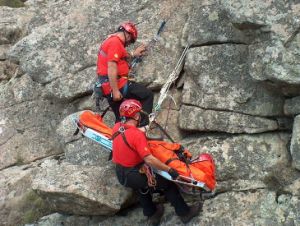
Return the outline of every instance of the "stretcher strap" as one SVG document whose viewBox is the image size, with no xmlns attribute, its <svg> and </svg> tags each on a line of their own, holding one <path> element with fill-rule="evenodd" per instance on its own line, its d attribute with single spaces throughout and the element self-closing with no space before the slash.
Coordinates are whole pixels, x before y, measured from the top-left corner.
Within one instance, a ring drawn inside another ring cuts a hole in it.
<svg viewBox="0 0 300 226">
<path fill-rule="evenodd" d="M 172 158 L 168 159 L 165 163 L 167 165 L 173 161 L 176 160 L 181 160 L 178 158 Z"/>
</svg>

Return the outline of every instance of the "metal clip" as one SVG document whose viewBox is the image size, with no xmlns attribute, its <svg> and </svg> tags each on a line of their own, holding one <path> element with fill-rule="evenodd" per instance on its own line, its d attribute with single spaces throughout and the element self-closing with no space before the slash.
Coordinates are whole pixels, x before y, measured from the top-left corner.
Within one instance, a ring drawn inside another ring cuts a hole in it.
<svg viewBox="0 0 300 226">
<path fill-rule="evenodd" d="M 124 133 L 125 132 L 125 128 L 122 126 L 118 128 L 120 129 L 118 130 L 120 133 Z"/>
</svg>

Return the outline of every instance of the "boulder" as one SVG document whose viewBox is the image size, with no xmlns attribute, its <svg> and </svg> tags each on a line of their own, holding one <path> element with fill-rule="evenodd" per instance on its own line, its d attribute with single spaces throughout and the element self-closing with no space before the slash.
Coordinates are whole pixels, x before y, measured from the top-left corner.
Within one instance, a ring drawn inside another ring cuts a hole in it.
<svg viewBox="0 0 300 226">
<path fill-rule="evenodd" d="M 300 12 L 298 4 L 295 2 L 289 2 L 287 3 L 278 1 L 266 2 L 263 3 L 258 0 L 252 1 L 250 4 L 237 0 L 231 1 L 222 1 L 221 6 L 230 16 L 232 22 L 239 24 L 252 24 L 257 25 L 262 34 L 264 33 L 263 37 L 249 46 L 249 61 L 250 75 L 257 80 L 270 80 L 276 82 L 280 82 L 292 84 L 300 84 L 299 73 L 300 68 L 299 63 L 300 38 L 298 34 L 300 28 L 299 26 Z"/>
<path fill-rule="evenodd" d="M 68 2 L 61 0 L 55 1 L 57 0 L 26 0 L 25 4 L 27 8 L 27 9 L 31 9 L 34 13 L 28 24 L 28 33 L 32 33 L 33 30 L 38 29 L 38 27 L 41 27 L 54 21 L 55 20 L 61 20 L 69 13 L 73 10 L 72 6 L 72 2 Z M 78 5 L 79 3 L 80 2 L 75 0 L 74 3 Z"/>
<path fill-rule="evenodd" d="M 207 152 L 213 155 L 216 164 L 217 174 L 217 181 L 236 180 L 240 179 L 247 180 L 259 180 L 265 182 L 270 186 L 277 189 L 281 186 L 287 185 L 297 177 L 297 174 L 290 169 L 289 154 L 287 148 L 287 144 L 289 140 L 289 133 L 262 133 L 264 134 L 248 135 L 223 136 L 213 135 L 198 135 L 190 136 L 182 140 L 182 144 L 190 150 L 194 156 L 197 156 L 199 152 Z M 208 148 L 202 151 L 203 147 L 207 147 Z"/>
<path fill-rule="evenodd" d="M 261 225 L 277 225 L 275 226 L 284 225 L 293 225 L 298 221 L 299 215 L 297 208 L 299 204 L 299 200 L 295 197 L 283 195 L 277 199 L 276 194 L 277 193 L 262 189 L 264 190 L 247 191 L 243 192 L 230 192 L 218 195 L 217 197 L 206 202 L 205 203 L 202 216 L 192 220 L 191 224 L 196 223 L 203 225 L 254 225 L 252 224 Z"/>
<path fill-rule="evenodd" d="M 234 112 L 207 110 L 197 107 L 182 105 L 179 115 L 179 128 L 190 131 L 214 131 L 232 133 L 258 133 L 275 130 L 278 128 L 277 122 L 274 120 L 242 114 Z"/>
<path fill-rule="evenodd" d="M 37 127 L 37 128 L 33 127 L 25 130 L 12 129 L 10 128 L 5 130 L 10 132 L 10 137 L 6 138 L 4 143 L 0 147 L 1 150 L 0 155 L 0 169 L 2 169 L 14 165 L 20 165 L 32 162 L 33 161 L 50 156 L 55 155 L 61 154 L 63 151 L 60 146 L 56 137 L 52 135 L 54 131 L 52 130 Z"/>
<path fill-rule="evenodd" d="M 298 63 L 300 59 L 299 55 L 300 47 L 300 39 L 299 34 L 291 43 L 288 49 L 281 40 L 275 40 L 271 42 L 265 42 L 254 44 L 249 46 L 249 64 L 250 74 L 254 79 L 259 80 L 270 80 L 275 82 L 279 82 L 300 85 L 299 73 L 300 67 Z"/>
<path fill-rule="evenodd" d="M 58 134 L 60 142 L 63 145 L 70 143 L 73 141 L 75 141 L 81 138 L 82 136 L 80 133 L 76 134 L 75 133 L 77 128 L 74 120 L 77 120 L 81 112 L 76 112 L 78 113 L 74 113 L 64 118 L 57 126 L 56 133 Z"/>
<path fill-rule="evenodd" d="M 12 46 L 8 44 L 2 44 L 4 45 L 0 45 L 0 59 L 1 61 L 6 60 L 7 56 L 8 49 Z"/>
<path fill-rule="evenodd" d="M 66 160 L 68 162 L 73 163 L 71 164 L 85 165 L 104 166 L 108 164 L 110 164 L 109 159 L 110 154 L 110 150 L 106 149 L 99 144 L 94 141 L 93 141 L 88 138 L 83 138 L 78 140 L 77 140 L 67 144 L 66 145 L 64 149 Z"/>
<path fill-rule="evenodd" d="M 143 214 L 142 208 L 134 208 L 136 209 L 129 210 L 127 214 L 124 216 L 118 216 L 110 217 L 102 221 L 101 221 L 100 225 L 102 226 L 117 225 L 132 226 L 145 225 L 149 225 L 149 223 L 147 220 L 147 216 L 146 218 Z M 163 223 L 174 223 L 163 220 L 166 218 L 164 216 L 160 225 L 166 225 Z M 174 216 L 174 211 L 173 214 Z"/>
<path fill-rule="evenodd" d="M 258 190 L 239 192 L 229 192 L 217 195 L 215 198 L 207 200 L 204 203 L 203 211 L 197 216 L 192 219 L 187 225 L 266 225 L 270 226 L 293 225 L 297 225 L 299 217 L 299 210 L 297 209 L 300 203 L 299 199 L 288 195 L 282 195 L 277 198 L 276 193 L 263 189 L 262 190 Z M 102 226 L 117 225 L 127 225 L 142 225 L 147 223 L 146 219 L 142 217 L 141 208 L 128 213 L 127 217 L 119 216 L 109 218 L 101 222 Z M 169 204 L 165 204 L 165 211 L 160 225 L 164 226 L 171 225 L 183 225 L 178 216 L 174 213 L 174 209 Z"/>
<path fill-rule="evenodd" d="M 1 84 L 0 98 L 1 102 L 0 119 L 0 145 L 2 152 L 0 152 L 0 168 L 4 168 L 11 165 L 18 164 L 22 164 L 52 155 L 62 153 L 62 149 L 58 141 L 56 133 L 54 132 L 60 120 L 71 111 L 73 111 L 73 106 L 69 106 L 49 100 L 43 98 L 43 89 L 40 84 L 33 81 L 27 74 L 20 77 L 15 77 L 5 84 Z"/>
<path fill-rule="evenodd" d="M 33 16 L 34 14 L 32 10 L 31 9 L 27 9 L 23 7 L 22 8 L 18 8 L 0 7 L 0 12 L 2 20 L 1 19 L 0 28 L 0 45 L 7 44 L 13 44 L 15 43 L 25 35 L 27 31 L 27 26 L 30 20 Z"/>
<path fill-rule="evenodd" d="M 207 2 L 194 2 L 190 11 L 188 19 L 184 28 L 182 41 L 184 46 L 188 44 L 193 46 L 206 45 L 221 43 L 250 43 L 251 37 L 245 34 L 242 29 L 238 29 L 230 20 L 230 15 L 221 7 L 219 3 L 212 3 L 208 4 Z"/>
<path fill-rule="evenodd" d="M 284 191 L 294 196 L 300 197 L 300 180 L 299 178 L 297 179 L 290 184 L 284 188 Z"/>
<path fill-rule="evenodd" d="M 2 109 L 5 108 L 19 104 L 36 100 L 43 92 L 41 85 L 33 81 L 32 80 L 27 74 L 26 74 L 19 77 L 15 77 L 9 80 L 9 82 L 4 84 L 0 84 L 1 89 L 0 94 L 0 106 Z"/>
<path fill-rule="evenodd" d="M 296 115 L 300 114 L 300 96 L 296 96 L 298 97 L 289 98 L 291 99 L 286 99 L 284 105 L 284 111 L 285 115 Z"/>
<path fill-rule="evenodd" d="M 292 159 L 293 165 L 296 169 L 300 170 L 300 135 L 299 137 L 300 131 L 300 116 L 296 116 L 294 120 L 294 123 L 292 136 L 290 148 Z"/>
<path fill-rule="evenodd" d="M 33 182 L 33 189 L 45 200 L 49 203 L 49 207 L 55 211 L 60 212 L 78 215 L 112 215 L 119 211 L 123 207 L 127 206 L 132 201 L 132 193 L 130 189 L 127 189 L 120 185 L 115 175 L 115 171 L 113 165 L 108 165 L 103 167 L 99 166 L 85 166 L 73 165 L 64 162 L 60 163 L 53 160 L 44 162 L 41 166 L 41 170 L 40 174 L 36 176 Z"/>
<path fill-rule="evenodd" d="M 175 87 L 171 87 L 167 95 L 167 96 L 161 104 L 161 106 L 156 106 L 156 105 L 161 94 L 158 92 L 154 92 L 154 102 L 153 113 L 156 109 L 156 120 L 166 131 L 175 141 L 180 141 L 183 136 L 183 135 L 178 126 L 178 120 L 179 112 L 181 105 L 181 99 L 182 93 L 181 89 L 179 89 Z M 159 128 L 153 125 L 153 129 L 148 132 L 152 135 L 149 137 L 158 137 L 167 139 L 167 138 Z"/>
<path fill-rule="evenodd" d="M 300 96 L 300 85 L 295 85 L 287 84 L 283 84 L 285 85 L 281 85 L 281 89 L 280 89 L 283 94 L 287 97 L 289 98 L 293 97 Z"/>
<path fill-rule="evenodd" d="M 233 45 L 225 44 L 223 45 L 218 45 L 193 48 L 189 51 L 184 69 L 187 75 L 184 86 L 182 101 L 184 104 L 196 106 L 207 109 L 214 110 L 226 110 L 258 116 L 271 116 L 282 115 L 283 102 L 283 98 L 278 92 L 271 87 L 253 80 L 249 75 L 247 64 L 247 45 Z"/>
<path fill-rule="evenodd" d="M 94 218 L 96 217 L 77 216 L 68 215 L 66 214 L 54 213 L 43 217 L 36 222 L 32 224 L 27 224 L 24 226 L 45 226 L 62 225 L 69 226 L 76 225 L 81 226 L 79 225 L 86 226 L 91 226 L 93 221 L 93 217 Z M 102 222 L 99 220 L 97 220 L 97 223 Z"/>
<path fill-rule="evenodd" d="M 295 2 L 288 2 L 288 3 L 280 1 L 264 2 L 258 1 L 260 0 L 255 0 L 250 3 L 243 2 L 239 0 L 228 0 L 220 2 L 220 7 L 224 9 L 227 13 L 230 18 L 231 22 L 235 23 L 239 25 L 247 24 L 255 26 L 263 32 L 269 32 L 280 38 L 283 42 L 287 39 L 294 30 L 298 23 L 299 16 L 299 5 Z"/>
<path fill-rule="evenodd" d="M 11 167 L 7 169 L 1 170 L 0 177 L 0 197 L 0 224 L 10 226 L 18 225 L 22 225 L 36 220 L 45 214 L 49 214 L 49 209 L 46 209 L 46 205 L 41 198 L 34 193 L 31 188 L 32 181 L 35 176 L 38 172 L 37 163 L 33 163 L 28 165 Z"/>
<path fill-rule="evenodd" d="M 171 137 L 174 141 L 180 142 L 180 141 L 183 137 L 182 131 L 180 131 L 180 129 L 178 126 L 178 118 L 180 113 L 176 110 L 172 110 L 162 109 L 158 116 L 156 120 L 165 130 Z M 156 131 L 157 134 L 159 134 L 166 139 L 167 139 L 167 136 L 159 129 L 154 127 L 154 129 L 152 130 Z"/>
<path fill-rule="evenodd" d="M 92 140 L 83 136 L 81 133 L 74 135 L 74 133 L 76 130 L 76 126 L 73 118 L 78 118 L 78 115 L 82 112 L 78 112 L 71 115 L 65 118 L 59 125 L 56 131 L 59 136 L 60 142 L 63 148 L 67 162 L 77 165 L 89 165 L 100 166 L 107 165 L 110 153 L 110 150 L 106 149 L 99 144 Z"/>
<path fill-rule="evenodd" d="M 4 60 L 6 61 L 0 61 L 0 81 L 4 81 L 5 82 L 16 76 L 20 74 L 20 71 L 18 65 L 12 62 L 8 61 Z"/>
<path fill-rule="evenodd" d="M 164 84 L 169 76 L 174 70 L 180 57 L 182 50 L 181 41 L 182 31 L 186 23 L 185 19 L 181 18 L 187 18 L 193 1 L 163 1 L 163 2 L 155 0 L 150 2 L 150 7 L 154 7 L 154 11 L 140 11 L 139 14 L 141 18 L 145 18 L 148 23 L 142 23 L 139 27 L 141 37 L 140 41 L 147 43 L 152 39 L 153 39 L 159 28 L 162 20 L 166 20 L 166 25 L 157 42 L 153 46 L 146 57 L 144 57 L 143 62 L 136 68 L 136 77 L 137 81 L 144 83 L 154 90 L 159 90 L 162 85 Z M 153 18 L 150 20 L 146 18 Z M 157 7 L 158 4 L 161 7 Z"/>
<path fill-rule="evenodd" d="M 64 76 L 64 77 L 56 79 L 56 80 L 48 84 L 45 88 L 46 96 L 48 96 L 48 98 L 53 98 L 58 99 L 61 101 L 69 101 L 74 99 L 75 98 L 83 96 L 90 95 L 93 91 L 93 87 L 95 75 L 95 67 L 90 67 L 86 69 L 84 69 L 75 74 L 69 74 Z"/>
<path fill-rule="evenodd" d="M 10 123 L 4 118 L 3 114 L 1 114 L 0 127 L 0 146 L 4 144 L 8 141 L 15 135 L 19 132 L 18 131 L 12 127 Z"/>
<path fill-rule="evenodd" d="M 13 46 L 9 53 L 11 59 L 19 60 L 22 69 L 31 76 L 36 81 L 43 83 L 48 83 L 58 78 L 78 74 L 76 73 L 95 64 L 95 58 L 97 49 L 95 45 L 95 37 L 99 37 L 101 32 L 108 32 L 98 27 L 104 27 L 104 19 L 99 17 L 95 16 L 95 10 L 86 10 L 91 3 L 81 4 L 77 1 L 73 1 L 66 4 L 62 2 L 58 3 L 62 9 L 58 10 L 56 6 L 50 11 L 56 16 L 56 20 L 47 21 L 33 29 L 30 34 Z M 101 14 L 102 10 L 98 8 L 97 15 Z M 91 19 L 92 14 L 95 19 Z M 102 21 L 102 25 L 98 22 Z M 105 6 L 101 4 L 103 8 Z"/>
<path fill-rule="evenodd" d="M 184 3 L 169 4 L 168 2 L 160 3 L 160 8 L 155 8 L 155 12 L 146 10 L 138 10 L 142 7 L 150 7 L 148 3 L 154 7 L 159 1 L 150 2 L 143 0 L 137 5 L 133 4 L 117 5 L 112 9 L 109 3 L 103 2 L 99 5 L 93 0 L 87 1 L 83 5 L 79 0 L 68 2 L 60 1 L 54 3 L 42 4 L 40 11 L 35 10 L 40 5 L 29 5 L 33 8 L 35 15 L 30 22 L 29 27 L 30 34 L 14 45 L 9 53 L 10 59 L 18 60 L 23 70 L 31 76 L 36 81 L 46 84 L 50 83 L 58 78 L 62 78 L 66 81 L 70 77 L 77 77 L 77 73 L 89 67 L 95 67 L 95 59 L 97 56 L 98 47 L 108 34 L 113 33 L 118 25 L 121 21 L 131 19 L 139 24 L 139 42 L 135 47 L 142 42 L 148 43 L 156 33 L 161 23 L 161 18 L 168 18 L 165 30 L 159 39 L 148 54 L 136 69 L 137 79 L 145 84 L 151 84 L 151 88 L 157 88 L 162 85 L 175 66 L 181 52 L 180 43 L 181 30 L 185 22 L 180 19 L 188 13 L 188 1 Z M 165 14 L 174 10 L 179 4 L 183 8 L 171 17 Z M 130 14 L 124 13 L 127 7 Z M 112 11 L 116 17 L 110 17 Z M 147 20 L 148 23 L 139 23 Z M 49 86 L 49 87 L 56 86 L 59 84 Z M 51 20 L 51 18 L 56 18 L 56 20 Z"/>
<path fill-rule="evenodd" d="M 17 105 L 12 106 L 4 109 L 1 109 L 1 117 L 2 115 L 6 118 L 2 118 L 6 121 L 10 121 L 13 126 L 21 131 L 27 129 L 31 128 L 34 126 L 41 126 L 46 124 L 52 112 L 55 112 L 56 106 L 53 106 L 53 102 L 52 104 L 47 101 L 43 101 L 35 100 L 33 101 L 23 102 Z"/>
</svg>

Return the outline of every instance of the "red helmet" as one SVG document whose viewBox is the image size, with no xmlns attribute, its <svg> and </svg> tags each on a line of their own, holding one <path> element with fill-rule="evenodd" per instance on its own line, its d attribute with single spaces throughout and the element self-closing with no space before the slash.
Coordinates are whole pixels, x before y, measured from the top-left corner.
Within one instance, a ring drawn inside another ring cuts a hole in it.
<svg viewBox="0 0 300 226">
<path fill-rule="evenodd" d="M 199 160 L 202 161 L 207 161 L 214 162 L 213 159 L 212 155 L 208 153 L 203 153 L 199 155 Z"/>
<path fill-rule="evenodd" d="M 127 32 L 131 35 L 133 41 L 131 42 L 134 43 L 136 41 L 138 36 L 138 32 L 136 27 L 134 23 L 130 22 L 126 22 L 122 23 L 119 27 L 119 29 L 125 30 Z"/>
<path fill-rule="evenodd" d="M 141 112 L 142 108 L 142 107 L 141 103 L 137 100 L 133 99 L 128 99 L 124 101 L 123 101 L 120 106 L 119 110 L 120 114 L 120 116 L 124 117 L 128 117 L 131 118 L 135 116 L 137 114 L 135 113 Z"/>
</svg>

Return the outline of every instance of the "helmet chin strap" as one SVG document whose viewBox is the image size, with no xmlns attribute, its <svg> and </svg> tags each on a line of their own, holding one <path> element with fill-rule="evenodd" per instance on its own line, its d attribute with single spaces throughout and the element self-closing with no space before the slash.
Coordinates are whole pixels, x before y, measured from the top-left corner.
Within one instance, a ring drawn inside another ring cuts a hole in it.
<svg viewBox="0 0 300 226">
<path fill-rule="evenodd" d="M 125 118 L 125 117 L 121 119 L 121 122 L 124 123 L 129 119 L 133 120 L 137 122 L 137 127 L 139 127 L 141 120 L 141 116 L 137 119 L 133 117 L 129 117 Z"/>
<path fill-rule="evenodd" d="M 141 119 L 142 118 L 141 115 L 140 115 L 138 120 L 136 121 L 138 122 L 137 127 L 141 126 L 140 125 Z"/>
<path fill-rule="evenodd" d="M 128 41 L 127 38 L 126 33 L 128 33 L 124 30 L 123 32 L 125 40 L 125 45 L 126 47 L 130 45 L 131 43 L 131 41 Z"/>
<path fill-rule="evenodd" d="M 132 118 L 133 120 L 137 122 L 137 127 L 139 127 L 141 120 L 141 115 L 139 113 L 139 118 L 138 119 Z"/>
</svg>

